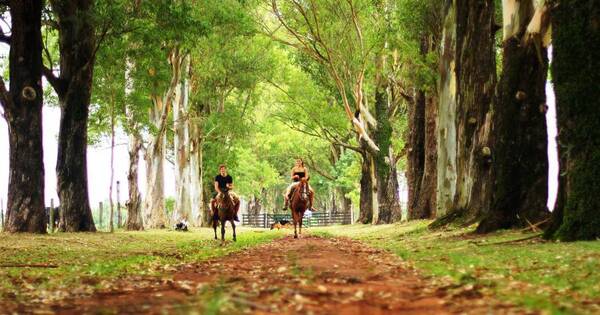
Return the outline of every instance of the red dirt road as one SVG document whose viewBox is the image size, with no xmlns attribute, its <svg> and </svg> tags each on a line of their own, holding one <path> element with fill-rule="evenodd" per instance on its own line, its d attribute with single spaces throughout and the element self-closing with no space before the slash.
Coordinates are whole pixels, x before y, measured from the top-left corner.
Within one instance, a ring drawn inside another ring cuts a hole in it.
<svg viewBox="0 0 600 315">
<path fill-rule="evenodd" d="M 455 290 L 450 287 L 441 287 L 424 278 L 396 256 L 349 239 L 337 238 L 328 239 L 311 236 L 304 236 L 298 240 L 288 237 L 224 257 L 176 268 L 170 280 L 140 279 L 133 288 L 130 283 L 136 279 L 123 279 L 121 286 L 117 283 L 112 291 L 99 293 L 87 299 L 70 301 L 53 307 L 47 311 L 62 314 L 195 314 L 214 313 L 233 314 L 240 313 L 263 314 L 367 314 L 371 315 L 384 314 L 523 314 L 521 310 L 484 296 L 475 288 Z"/>
</svg>

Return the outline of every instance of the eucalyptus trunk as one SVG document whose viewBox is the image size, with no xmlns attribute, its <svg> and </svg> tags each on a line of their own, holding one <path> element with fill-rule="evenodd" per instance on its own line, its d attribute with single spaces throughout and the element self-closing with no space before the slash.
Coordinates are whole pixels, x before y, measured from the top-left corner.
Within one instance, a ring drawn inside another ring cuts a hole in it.
<svg viewBox="0 0 600 315">
<path fill-rule="evenodd" d="M 435 218 L 436 214 L 436 186 L 437 174 L 436 170 L 437 158 L 436 119 L 437 119 L 437 104 L 435 96 L 425 94 L 425 133 L 424 168 L 421 180 L 419 184 L 420 186 L 418 200 L 412 214 L 412 219 L 420 219 Z"/>
<path fill-rule="evenodd" d="M 165 207 L 164 192 L 164 175 L 165 145 L 165 136 L 163 134 L 155 138 L 148 148 L 145 157 L 147 177 L 146 180 L 146 192 L 143 203 L 144 221 L 147 227 L 152 228 L 166 228 L 168 221 Z"/>
<path fill-rule="evenodd" d="M 143 203 L 144 221 L 149 228 L 164 228 L 168 225 L 168 220 L 165 207 L 164 192 L 164 167 L 166 140 L 167 123 L 170 110 L 173 105 L 175 95 L 181 79 L 182 66 L 185 56 L 179 48 L 175 47 L 170 50 L 168 58 L 171 68 L 171 81 L 165 92 L 161 95 L 152 95 L 153 107 L 151 113 L 151 122 L 156 129 L 155 134 L 151 136 L 145 157 L 146 165 L 147 179 L 146 192 Z"/>
<path fill-rule="evenodd" d="M 555 229 L 548 231 L 548 235 L 564 241 L 585 240 L 593 240 L 600 237 L 600 186 L 597 181 L 600 176 L 600 114 L 599 108 L 600 92 L 597 85 L 600 80 L 600 30 L 598 17 L 600 16 L 600 2 L 593 0 L 573 0 L 568 4 L 551 1 L 552 13 L 553 49 L 552 76 L 555 87 L 561 159 L 560 172 L 561 176 L 558 209 L 555 210 Z"/>
<path fill-rule="evenodd" d="M 374 169 L 377 188 L 376 195 L 379 210 L 377 216 L 374 215 L 374 223 L 379 224 L 396 222 L 401 220 L 401 209 L 399 201 L 398 181 L 397 177 L 396 162 L 393 152 L 391 140 L 392 136 L 392 128 L 390 120 L 390 109 L 388 97 L 387 84 L 380 84 L 376 91 L 375 114 L 377 122 L 377 126 L 374 132 L 373 138 L 380 150 L 373 154 Z"/>
<path fill-rule="evenodd" d="M 436 187 L 437 171 L 436 167 L 437 159 L 436 134 L 437 105 L 434 93 L 424 90 L 418 90 L 415 96 L 414 103 L 409 105 L 408 125 L 409 134 L 408 137 L 408 150 L 407 154 L 408 160 L 407 174 L 408 186 L 408 220 L 434 218 L 436 213 Z M 433 43 L 434 40 L 428 34 L 421 37 L 421 57 L 425 58 L 426 56 L 439 43 Z"/>
<path fill-rule="evenodd" d="M 357 221 L 365 224 L 373 222 L 374 203 L 373 202 L 374 198 L 372 165 L 370 160 L 365 153 L 361 153 L 362 157 L 361 168 L 360 193 L 359 217 Z"/>
<path fill-rule="evenodd" d="M 447 1 L 442 41 L 440 95 L 438 110 L 437 143 L 438 150 L 437 169 L 437 215 L 444 215 L 433 223 L 433 227 L 451 223 L 469 224 L 478 221 L 489 206 L 492 179 L 490 175 L 491 154 L 488 142 L 491 120 L 489 109 L 495 86 L 496 76 L 494 46 L 494 0 L 455 0 Z"/>
<path fill-rule="evenodd" d="M 191 143 L 188 118 L 189 108 L 189 85 L 187 75 L 189 72 L 189 57 L 185 57 L 185 61 L 182 67 L 185 71 L 175 93 L 173 113 L 174 129 L 175 163 L 175 186 L 176 192 L 175 207 L 172 218 L 175 223 L 181 220 L 192 221 L 191 189 L 191 178 L 190 149 Z"/>
<path fill-rule="evenodd" d="M 46 233 L 46 218 L 44 204 L 44 171 L 43 158 L 42 115 L 43 93 L 41 82 L 42 70 L 42 45 L 41 22 L 43 0 L 11 0 L 9 4 L 12 27 L 10 39 L 9 66 L 10 94 L 6 89 L 3 81 L 1 82 L 0 101 L 4 109 L 4 116 L 7 120 L 9 133 L 9 176 L 7 210 L 4 231 L 19 232 Z"/>
<path fill-rule="evenodd" d="M 408 106 L 408 132 L 407 167 L 406 174 L 408 185 L 408 220 L 423 219 L 421 214 L 417 212 L 417 207 L 419 200 L 421 188 L 421 183 L 423 178 L 425 167 L 425 105 L 426 99 L 424 91 L 418 91 L 414 100 Z"/>
<path fill-rule="evenodd" d="M 494 115 L 492 129 L 491 148 L 493 152 L 493 171 L 495 180 L 490 210 L 477 228 L 478 232 L 483 233 L 541 222 L 550 215 L 546 205 L 548 196 L 548 174 L 546 110 L 546 101 L 545 88 L 547 80 L 548 61 L 546 48 L 541 45 L 528 44 L 524 43 L 527 27 L 535 12 L 533 2 L 521 1 L 519 8 L 510 18 L 512 26 L 505 26 L 505 30 L 511 28 L 514 33 L 503 42 L 503 63 L 502 72 L 493 106 Z"/>
<path fill-rule="evenodd" d="M 207 218 L 204 214 L 203 205 L 205 202 L 204 196 L 202 192 L 203 182 L 203 144 L 200 126 L 191 119 L 198 117 L 194 115 L 188 120 L 189 126 L 190 138 L 191 138 L 189 150 L 190 157 L 189 174 L 190 179 L 189 182 L 190 186 L 189 190 L 191 195 L 191 212 L 192 216 L 191 221 L 194 226 L 203 226 Z M 191 113 L 195 113 L 193 110 Z"/>
<path fill-rule="evenodd" d="M 127 178 L 128 182 L 128 189 L 129 197 L 126 205 L 128 213 L 126 225 L 126 230 L 132 231 L 139 230 L 143 230 L 143 217 L 141 211 L 141 196 L 138 183 L 138 175 L 139 155 L 142 145 L 142 140 L 140 136 L 137 132 L 131 132 L 129 136 L 129 166 Z"/>
<path fill-rule="evenodd" d="M 60 76 L 55 81 L 49 73 L 50 80 L 57 93 L 61 110 L 61 115 L 58 145 L 58 153 L 56 169 L 57 177 L 57 187 L 61 210 L 60 215 L 59 230 L 65 232 L 96 231 L 89 202 L 87 172 L 87 126 L 92 86 L 96 44 L 95 29 L 91 17 L 95 2 L 91 0 L 71 1 L 61 1 L 51 0 L 52 9 L 57 18 L 59 40 L 60 62 Z"/>
</svg>

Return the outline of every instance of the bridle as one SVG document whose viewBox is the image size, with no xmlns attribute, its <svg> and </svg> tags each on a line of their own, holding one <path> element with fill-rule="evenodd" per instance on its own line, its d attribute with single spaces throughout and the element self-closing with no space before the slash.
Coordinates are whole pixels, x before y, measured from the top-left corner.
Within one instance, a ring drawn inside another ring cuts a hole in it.
<svg viewBox="0 0 600 315">
<path fill-rule="evenodd" d="M 307 200 L 308 198 L 308 185 L 306 181 L 305 180 L 301 180 L 300 183 L 301 187 L 300 188 L 300 196 L 303 201 Z"/>
</svg>

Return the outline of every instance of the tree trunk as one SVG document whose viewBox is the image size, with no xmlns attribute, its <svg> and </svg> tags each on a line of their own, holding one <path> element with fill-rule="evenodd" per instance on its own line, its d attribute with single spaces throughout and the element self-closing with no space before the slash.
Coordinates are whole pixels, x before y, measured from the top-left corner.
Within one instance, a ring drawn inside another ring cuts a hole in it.
<svg viewBox="0 0 600 315">
<path fill-rule="evenodd" d="M 96 43 L 94 25 L 89 17 L 92 13 L 94 4 L 93 0 L 69 1 L 51 1 L 52 9 L 57 17 L 59 33 L 60 67 L 60 77 L 56 80 L 47 72 L 47 76 L 57 92 L 61 109 L 61 115 L 56 172 L 57 172 L 57 186 L 60 203 L 60 218 L 59 229 L 65 232 L 96 231 L 89 203 L 87 175 L 87 125 L 92 84 Z"/>
<path fill-rule="evenodd" d="M 364 224 L 371 223 L 373 220 L 373 193 L 372 186 L 373 188 L 372 175 L 372 168 L 370 159 L 365 155 L 367 154 L 362 153 L 361 173 L 360 188 L 360 211 L 358 221 Z"/>
<path fill-rule="evenodd" d="M 416 207 L 413 213 L 413 219 L 420 219 L 435 218 L 436 214 L 436 187 L 437 175 L 436 171 L 437 157 L 436 121 L 437 117 L 437 104 L 435 96 L 426 96 L 425 105 L 425 156 L 423 176 L 421 180 L 418 201 Z"/>
<path fill-rule="evenodd" d="M 425 163 L 425 117 L 426 97 L 424 91 L 418 91 L 414 102 L 409 104 L 408 115 L 408 139 L 407 162 L 407 168 L 406 173 L 408 185 L 408 219 L 411 220 L 424 218 L 422 214 L 418 212 L 417 208 L 421 195 L 420 191 L 424 173 Z"/>
<path fill-rule="evenodd" d="M 377 189 L 376 191 L 379 208 L 379 212 L 375 223 L 380 224 L 396 222 L 401 220 L 401 210 L 399 200 L 398 183 L 396 167 L 396 162 L 391 145 L 392 129 L 390 118 L 388 96 L 387 85 L 383 84 L 378 87 L 376 91 L 375 114 L 377 122 L 377 127 L 374 132 L 374 140 L 380 149 L 377 153 L 372 156 L 375 167 Z"/>
<path fill-rule="evenodd" d="M 211 194 L 208 187 L 202 187 L 203 198 L 205 201 L 202 205 L 202 212 L 203 210 L 205 220 L 202 222 L 202 226 L 205 227 L 209 227 L 211 222 L 212 222 L 212 211 L 210 207 L 210 202 L 208 202 L 212 199 L 210 198 Z"/>
<path fill-rule="evenodd" d="M 202 226 L 205 222 L 207 218 L 204 216 L 203 205 L 205 201 L 202 191 L 203 183 L 203 144 L 200 126 L 193 122 L 192 118 L 198 117 L 195 115 L 190 117 L 188 120 L 190 136 L 190 145 L 189 149 L 190 153 L 190 172 L 189 174 L 190 178 L 191 210 L 192 215 L 191 222 L 193 226 Z"/>
<path fill-rule="evenodd" d="M 433 223 L 433 227 L 451 223 L 469 224 L 478 220 L 489 206 L 492 179 L 490 175 L 489 159 L 490 151 L 488 143 L 490 124 L 489 110 L 496 79 L 494 44 L 494 1 L 457 0 L 447 4 L 442 48 L 440 93 L 438 130 L 437 195 L 437 212 L 444 215 Z"/>
<path fill-rule="evenodd" d="M 39 0 L 9 0 L 12 28 L 9 58 L 9 74 L 10 94 L 6 89 L 3 79 L 0 88 L 0 95 L 5 117 L 8 123 L 9 137 L 9 160 L 10 170 L 8 190 L 7 213 L 6 223 L 4 230 L 10 232 L 21 232 L 46 233 L 46 218 L 44 204 L 44 178 L 42 124 L 42 115 L 43 93 L 41 82 L 42 66 L 42 47 L 41 20 L 43 1 Z"/>
<path fill-rule="evenodd" d="M 128 213 L 126 225 L 126 230 L 130 231 L 143 230 L 143 219 L 141 211 L 141 196 L 138 184 L 138 176 L 139 154 L 142 145 L 142 141 L 139 135 L 135 132 L 131 132 L 129 136 L 129 166 L 127 178 L 128 180 L 128 189 L 129 197 L 126 205 Z"/>
<path fill-rule="evenodd" d="M 114 176 L 114 159 L 115 137 L 115 112 L 114 108 L 115 106 L 113 97 L 111 100 L 110 116 L 111 136 L 111 142 L 110 165 L 110 174 L 109 197 L 110 211 L 109 230 L 111 233 L 114 232 L 114 205 L 113 198 Z"/>
<path fill-rule="evenodd" d="M 437 171 L 436 167 L 437 159 L 436 136 L 437 103 L 433 93 L 421 90 L 417 92 L 414 105 L 409 107 L 409 137 L 408 164 L 407 175 L 409 192 L 408 197 L 408 220 L 434 218 L 436 211 L 436 185 Z M 422 36 L 421 41 L 420 53 L 423 58 L 438 44 L 427 34 Z"/>
<path fill-rule="evenodd" d="M 561 161 L 560 170 L 561 175 L 559 196 L 555 219 L 560 219 L 553 226 L 559 228 L 548 231 L 548 235 L 564 241 L 585 240 L 593 240 L 600 237 L 600 206 L 598 178 L 600 178 L 600 111 L 598 111 L 600 95 L 598 84 L 600 80 L 600 30 L 598 17 L 600 16 L 600 2 L 592 0 L 573 0 L 569 4 L 552 1 L 550 5 L 555 5 L 552 14 L 553 48 L 552 76 L 555 85 Z"/>
<path fill-rule="evenodd" d="M 540 222 L 549 216 L 549 212 L 546 205 L 548 196 L 548 185 L 547 130 L 545 117 L 546 109 L 545 85 L 547 80 L 548 62 L 546 48 L 542 46 L 527 45 L 522 42 L 528 25 L 534 14 L 533 3 L 525 1 L 520 3 L 519 10 L 511 20 L 520 21 L 520 25 L 514 26 L 518 31 L 503 43 L 503 71 L 498 86 L 493 111 L 492 137 L 490 142 L 493 155 L 493 171 L 495 180 L 490 210 L 477 228 L 477 232 L 482 233 Z"/>
<path fill-rule="evenodd" d="M 178 85 L 175 95 L 173 112 L 174 130 L 175 162 L 175 186 L 176 192 L 175 207 L 172 218 L 175 223 L 181 220 L 192 221 L 191 190 L 190 142 L 191 143 L 188 118 L 189 108 L 189 85 L 187 79 L 189 71 L 189 57 L 186 56 L 182 68 L 185 69 L 181 81 Z"/>
<path fill-rule="evenodd" d="M 164 164 L 165 154 L 164 150 L 165 144 L 164 134 L 154 140 L 148 148 L 145 156 L 147 177 L 146 192 L 143 203 L 144 217 L 144 221 L 149 228 L 165 228 L 168 222 L 164 200 Z"/>
<path fill-rule="evenodd" d="M 149 144 L 145 154 L 147 178 L 146 192 L 143 203 L 144 221 L 151 228 L 163 228 L 167 226 L 168 222 L 164 201 L 164 167 L 167 123 L 168 117 L 177 88 L 180 82 L 182 70 L 182 65 L 184 57 L 179 48 L 176 47 L 170 50 L 168 58 L 171 66 L 171 80 L 169 86 L 162 96 L 152 95 L 153 106 L 151 114 L 151 120 L 157 130 Z"/>
</svg>

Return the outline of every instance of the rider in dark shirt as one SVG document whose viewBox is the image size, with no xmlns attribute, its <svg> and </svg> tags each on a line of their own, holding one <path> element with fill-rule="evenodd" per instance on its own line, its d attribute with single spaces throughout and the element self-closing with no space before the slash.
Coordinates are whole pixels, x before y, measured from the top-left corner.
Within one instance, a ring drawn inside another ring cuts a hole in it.
<svg viewBox="0 0 600 315">
<path fill-rule="evenodd" d="M 224 192 L 228 192 L 235 205 L 239 203 L 239 199 L 237 195 L 232 191 L 233 187 L 233 180 L 231 176 L 227 174 L 227 169 L 225 165 L 219 165 L 219 174 L 215 178 L 214 186 L 215 190 L 211 204 L 213 205 L 213 209 L 216 209 L 216 200 L 222 198 Z M 235 221 L 239 221 L 238 216 L 236 210 L 235 217 Z M 216 216 L 216 213 L 212 214 Z"/>
</svg>

